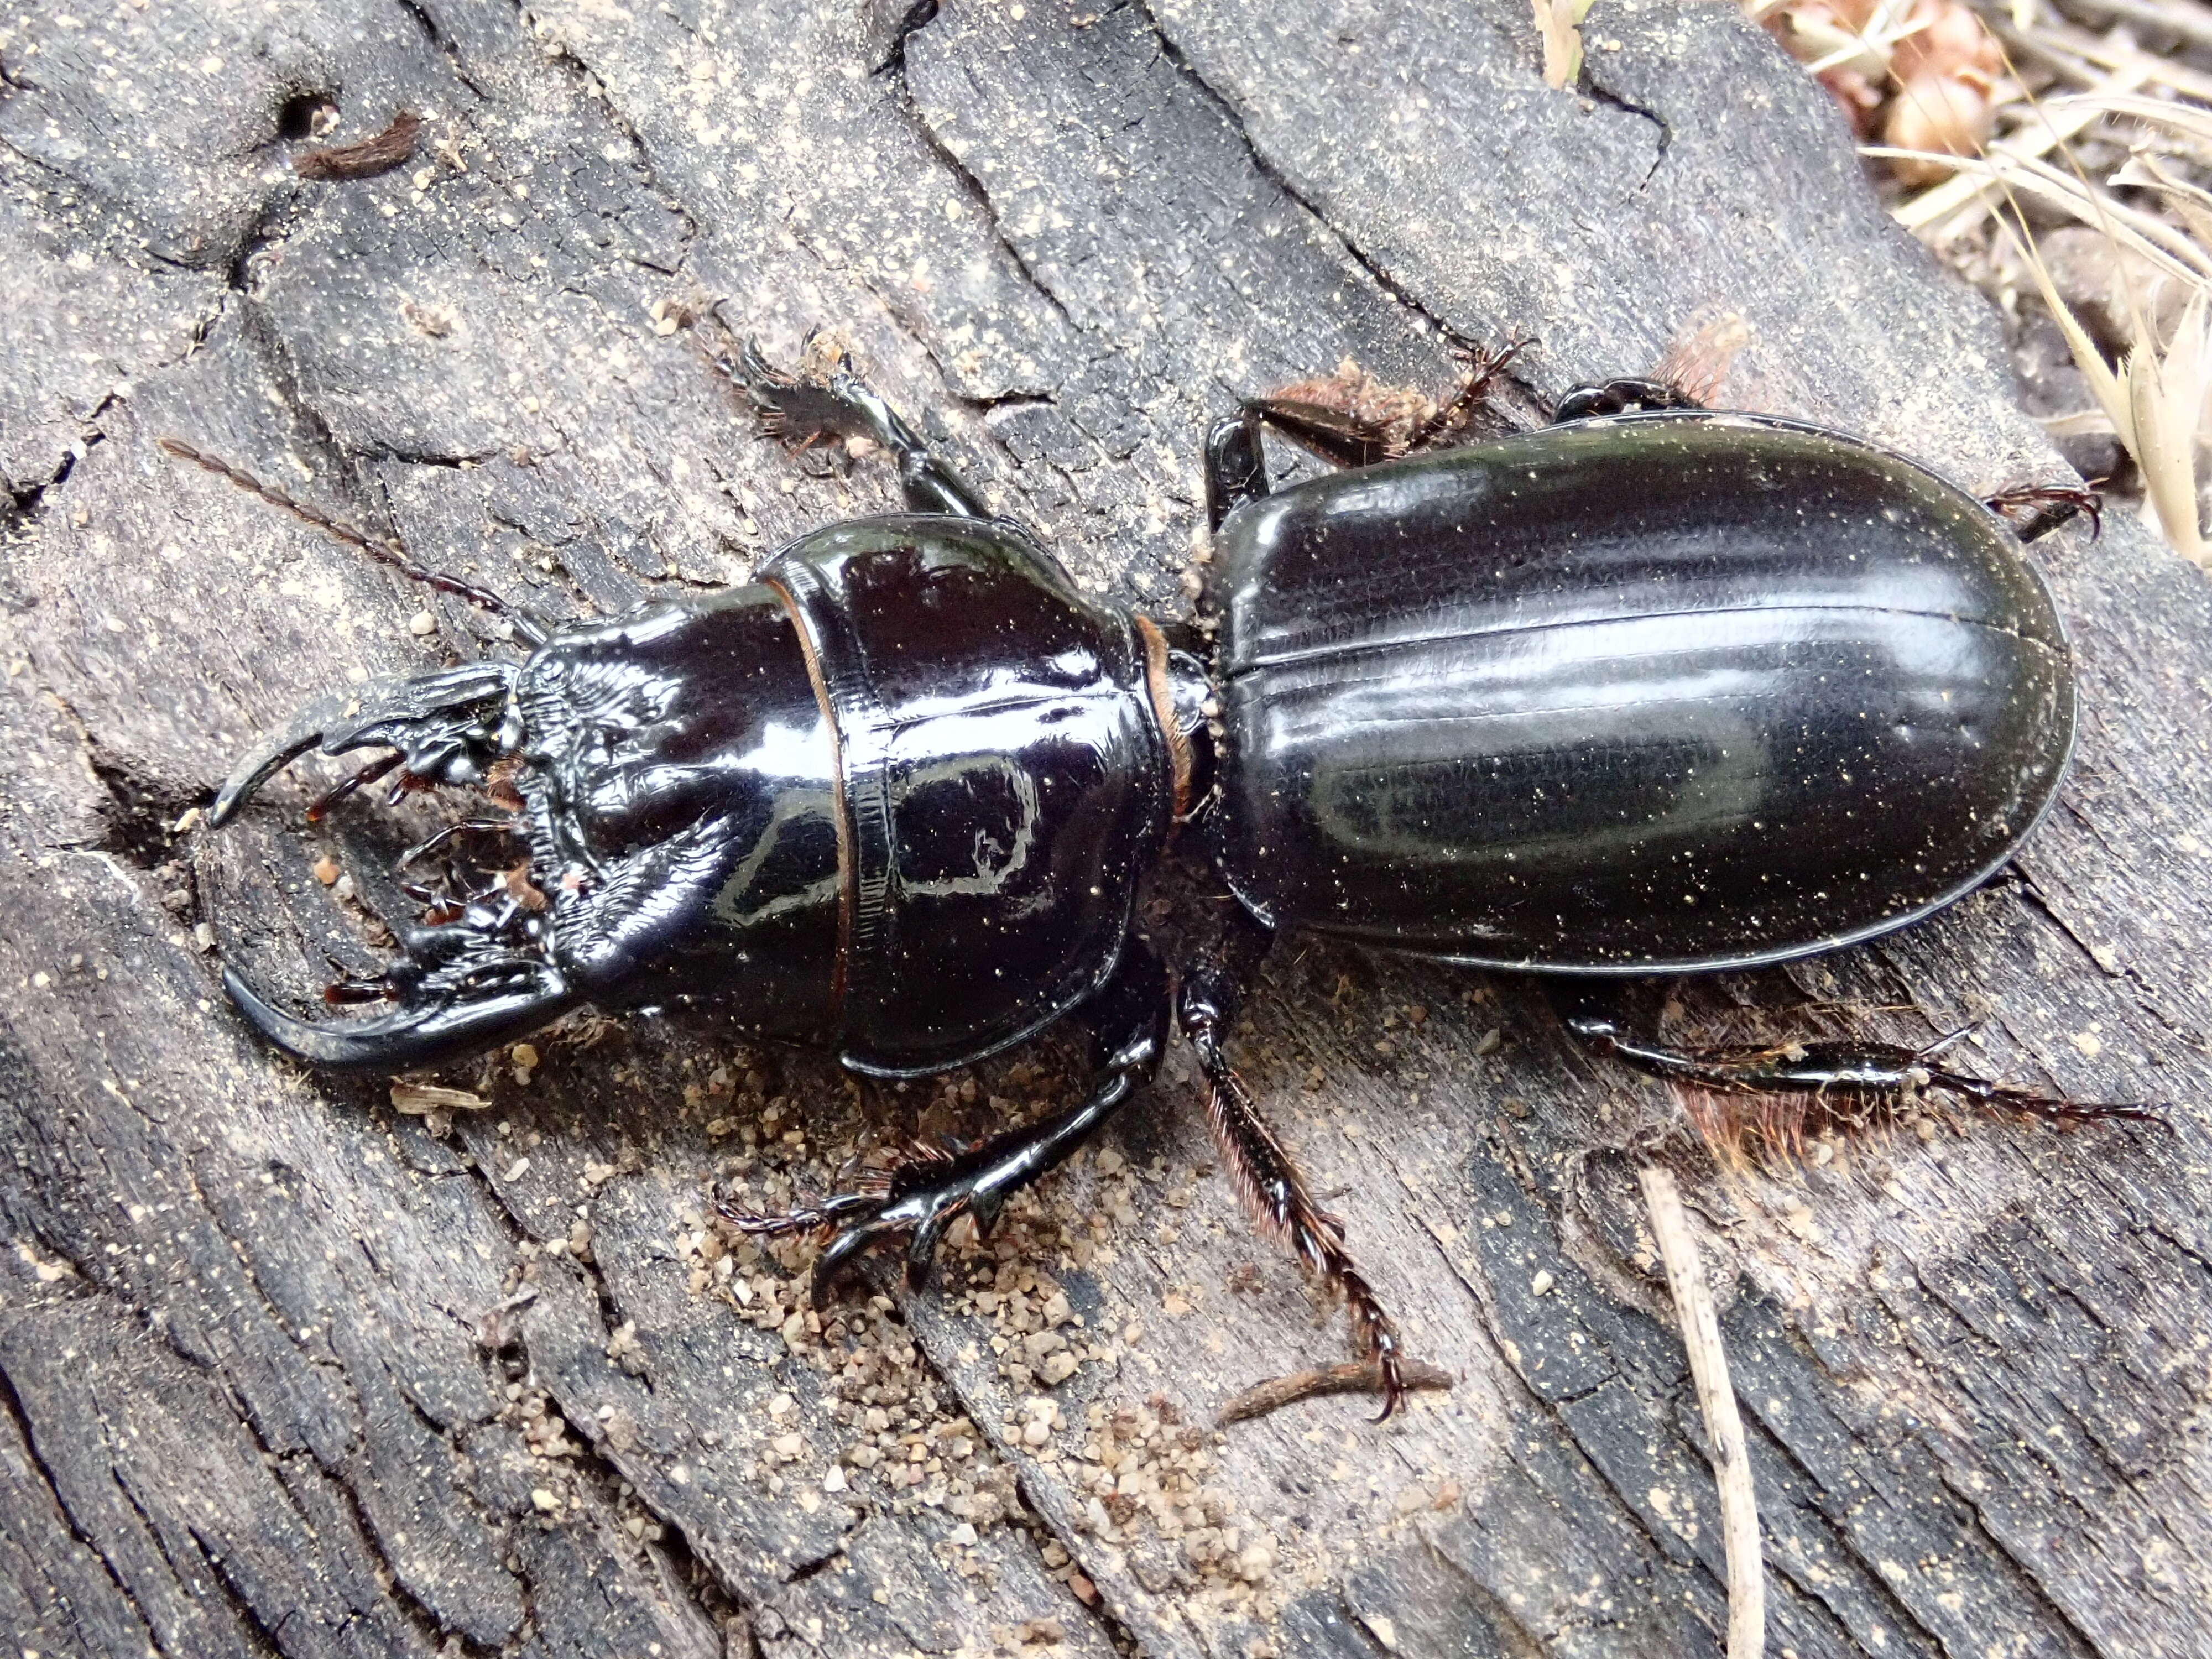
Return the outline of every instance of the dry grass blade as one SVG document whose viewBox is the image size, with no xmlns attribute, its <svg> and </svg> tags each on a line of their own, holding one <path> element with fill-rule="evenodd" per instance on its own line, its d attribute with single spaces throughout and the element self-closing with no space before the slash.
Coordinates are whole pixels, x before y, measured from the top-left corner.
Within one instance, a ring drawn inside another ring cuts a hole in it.
<svg viewBox="0 0 2212 1659">
<path fill-rule="evenodd" d="M 2067 25 L 2044 21 L 2033 28 L 2000 27 L 1999 35 L 2010 51 L 2047 65 L 2063 76 L 2094 88 L 2104 78 L 2099 72 L 2139 68 L 2145 83 L 2165 86 L 2192 97 L 2212 100 L 2212 78 L 2181 62 L 2142 52 L 2123 40 L 2114 41 Z"/>
<path fill-rule="evenodd" d="M 2174 34 L 2199 46 L 2212 46 L 2212 12 L 2193 0 L 2090 0 L 2090 11 Z"/>
<path fill-rule="evenodd" d="M 2054 117 L 2081 108 L 2094 115 L 2108 115 L 2130 118 L 2207 142 L 2212 142 L 2212 111 L 2196 105 L 2116 91 L 2070 94 L 2051 100 L 2047 106 Z"/>
<path fill-rule="evenodd" d="M 1534 17 L 1544 48 L 1544 77 L 1547 86 L 1557 88 L 1572 85 L 1579 76 L 1583 58 L 1579 26 L 1594 0 L 1533 0 Z"/>
<path fill-rule="evenodd" d="M 2166 198 L 2168 205 L 2181 217 L 2190 234 L 2202 246 L 2212 247 L 2212 192 L 2172 176 L 2148 152 L 2135 155 L 2110 178 L 2112 185 L 2148 188 L 2160 192 Z"/>
<path fill-rule="evenodd" d="M 1929 151 L 1903 150 L 1883 146 L 1863 146 L 1860 154 L 1871 157 L 1938 164 L 1987 178 L 2002 189 L 2039 197 L 2059 205 L 2081 221 L 2109 234 L 2114 240 L 2179 280 L 2193 286 L 2212 285 L 2212 252 L 2195 244 L 2185 234 L 2145 212 L 2117 201 L 2078 179 L 2035 158 L 1998 154 L 1989 157 L 1953 156 Z"/>
<path fill-rule="evenodd" d="M 1707 1432 L 1720 1503 L 1729 1592 L 1728 1659 L 1759 1659 L 1765 1651 L 1765 1608 L 1763 1548 L 1746 1440 L 1712 1299 L 1673 1176 L 1662 1167 L 1647 1164 L 1638 1171 L 1653 1233 L 1667 1275 Z"/>
<path fill-rule="evenodd" d="M 2207 292 L 2201 287 L 2193 294 L 2172 338 L 2162 351 L 2152 340 L 2139 341 L 2116 370 L 2111 367 L 2054 285 L 2045 265 L 2032 245 L 2022 248 L 2027 264 L 2106 417 L 2143 472 L 2146 493 L 2172 545 L 2200 565 L 2206 562 L 2206 550 L 2197 516 L 2195 466 L 2197 420 L 2206 392 L 2208 335 Z"/>
<path fill-rule="evenodd" d="M 2180 551 L 2202 565 L 2207 559 L 2198 516 L 2195 462 L 2199 415 L 2204 407 L 2207 380 L 2208 295 L 2201 289 L 2192 295 L 2174 334 L 2162 351 L 2142 341 L 2129 352 L 2119 373 L 2130 397 L 2134 441 L 2130 447 L 2142 471 L 2147 494 L 2170 541 Z"/>
<path fill-rule="evenodd" d="M 1948 158 L 1869 146 L 1866 155 L 1953 167 L 1958 176 L 1900 210 L 1898 217 L 1923 234 L 1955 232 L 1957 219 L 1938 223 L 1965 188 L 1999 193 L 2015 204 L 2026 196 L 2052 204 L 2106 237 L 2116 256 L 2141 262 L 2135 275 L 2124 272 L 2130 348 L 2117 367 L 2110 363 L 2068 303 L 2033 244 L 2007 227 L 2106 420 L 2141 468 L 2146 497 L 2169 542 L 2185 556 L 2203 564 L 2209 556 L 2198 515 L 2196 465 L 2212 352 L 2212 194 L 2160 165 L 2156 133 L 2183 145 L 2212 145 L 2212 109 L 2141 94 L 2114 76 L 2087 93 L 2054 100 L 2037 111 L 2048 137 L 2021 135 L 1976 157 Z M 2077 166 L 2064 141 L 2107 119 L 2135 123 L 2143 135 L 2126 164 L 2100 182 Z M 2161 280 L 2177 283 L 2187 297 L 2177 321 L 2167 326 L 2154 292 Z M 2124 201 L 2115 190 L 2148 191 L 2154 200 Z M 2041 156 L 2056 148 L 2064 168 Z"/>
<path fill-rule="evenodd" d="M 1862 30 L 1809 12 L 1792 18 L 1794 42 L 1819 54 L 1805 63 L 1806 71 L 1816 76 L 1831 70 L 1850 68 L 1875 78 L 1887 74 L 1893 49 L 1900 41 L 1929 28 L 1935 14 L 1924 11 L 1916 17 L 1911 0 L 1902 0 L 1902 3 L 1886 3 L 1877 7 Z"/>
<path fill-rule="evenodd" d="M 2088 383 L 2100 409 L 2130 453 L 2134 452 L 2132 401 L 2117 375 L 2052 283 L 2047 268 L 2032 244 L 2022 248 L 2024 258 L 2045 302 L 2065 337 L 2070 353 Z"/>
<path fill-rule="evenodd" d="M 2100 409 L 2092 409 L 2067 415 L 2040 417 L 2039 422 L 2047 435 L 2055 438 L 2088 435 L 2116 435 L 2116 428 L 2108 416 Z"/>
<path fill-rule="evenodd" d="M 1902 224 L 1940 246 L 1977 226 L 1984 214 L 1996 205 L 2002 186 L 1999 179 L 1960 173 L 1928 190 L 1895 210 L 1893 216 Z M 2041 121 L 1991 146 L 1990 155 L 2036 158 L 2063 145 L 2100 118 L 2102 112 L 2090 102 L 2063 100 L 2045 106 Z M 2148 70 L 2140 64 L 2115 70 L 2102 84 L 2102 89 L 2115 94 L 2132 90 L 2147 78 Z"/>
</svg>

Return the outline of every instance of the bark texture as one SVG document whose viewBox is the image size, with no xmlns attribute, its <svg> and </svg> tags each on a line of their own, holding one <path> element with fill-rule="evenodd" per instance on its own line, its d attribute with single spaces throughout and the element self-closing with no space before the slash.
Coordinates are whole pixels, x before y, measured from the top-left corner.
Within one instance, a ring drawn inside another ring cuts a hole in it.
<svg viewBox="0 0 2212 1659">
<path fill-rule="evenodd" d="M 218 837 L 175 831 L 251 738 L 329 686 L 476 653 L 483 621 L 402 580 L 156 451 L 173 433 L 556 616 L 619 607 L 666 585 L 728 583 L 789 534 L 890 498 L 884 472 L 756 441 L 684 325 L 714 301 L 781 357 L 829 324 L 1000 507 L 1040 526 L 1085 585 L 1163 614 L 1188 610 L 1202 424 L 1237 398 L 1356 360 L 1384 380 L 1443 392 L 1455 375 L 1443 336 L 1535 337 L 1514 371 L 1532 406 L 1578 380 L 1646 370 L 1686 330 L 1731 310 L 1749 325 L 1730 400 L 1863 430 L 1990 489 L 2059 472 L 2012 396 L 1996 319 L 1886 221 L 1820 92 L 1728 5 L 1598 0 L 1583 90 L 1547 90 L 1526 5 L 1061 0 L 905 10 L 897 0 L 199 1 L 33 9 L 0 26 L 0 464 L 15 501 L 0 581 L 0 1634 L 39 1656 L 951 1654 L 1699 1656 L 1719 1650 L 1722 1540 L 1692 1392 L 1624 1149 L 1678 1109 L 1660 1086 L 1580 1059 L 1525 984 L 1288 941 L 1241 1035 L 1242 1063 L 1420 1353 L 1459 1378 L 1381 1429 L 1338 1396 L 1214 1434 L 1212 1413 L 1252 1381 L 1340 1357 L 1341 1328 L 1245 1224 L 1212 1164 L 1187 1054 L 1104 1141 L 916 1298 L 890 1283 L 810 1323 L 791 1255 L 732 1249 L 703 1218 L 715 1176 L 772 1203 L 861 1136 L 974 1131 L 1071 1086 L 1064 1046 L 937 1084 L 863 1090 L 818 1055 L 735 1048 L 710 1025 L 672 1019 L 452 1077 L 492 1103 L 441 1117 L 275 1060 L 227 1010 L 210 945 L 297 987 L 362 947 L 312 862 L 362 856 L 349 830 L 301 837 L 295 790 Z M 2084 686 L 2080 757 L 2057 811 L 2002 881 L 1927 927 L 1803 969 L 1679 988 L 1686 1030 L 1828 1016 L 1911 1042 L 1977 1018 L 1976 1065 L 2085 1098 L 2173 1101 L 2173 1127 L 2071 1133 L 1942 1118 L 1730 1175 L 1678 1154 L 1715 1277 L 1763 1510 L 1773 1653 L 2177 1658 L 2212 1650 L 2212 1237 L 2205 1194 L 2212 615 L 2203 576 L 2126 521 L 2035 549 L 2074 632 Z M 296 155 L 383 133 L 403 110 L 422 120 L 413 159 L 373 177 L 301 178 Z"/>
</svg>

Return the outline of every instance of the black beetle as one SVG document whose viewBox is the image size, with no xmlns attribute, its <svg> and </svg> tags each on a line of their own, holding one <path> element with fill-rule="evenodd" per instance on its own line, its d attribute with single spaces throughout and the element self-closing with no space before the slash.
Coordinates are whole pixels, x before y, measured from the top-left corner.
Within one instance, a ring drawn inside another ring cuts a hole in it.
<svg viewBox="0 0 2212 1659">
<path fill-rule="evenodd" d="M 301 1020 L 225 970 L 226 988 L 252 1023 L 285 1051 L 324 1066 L 398 1070 L 477 1054 L 574 1008 L 711 1000 L 750 1032 L 829 1044 L 858 1073 L 904 1078 L 969 1064 L 1077 1013 L 1095 1030 L 1099 1081 L 1083 1103 L 951 1155 L 915 1159 L 795 1216 L 736 1218 L 755 1231 L 826 1229 L 815 1296 L 860 1249 L 902 1235 L 916 1280 L 956 1216 L 988 1226 L 1007 1194 L 1061 1160 L 1151 1076 L 1167 1038 L 1168 975 L 1132 925 L 1139 885 L 1178 822 L 1206 803 L 1213 860 L 1243 907 L 1242 928 L 1181 974 L 1173 1007 L 1210 1079 L 1210 1124 L 1255 1214 L 1346 1297 L 1389 1413 L 1402 1386 L 1397 1334 L 1223 1054 L 1242 987 L 1274 930 L 1295 928 L 1445 960 L 1561 976 L 1568 1028 L 1596 1049 L 1703 1087 L 1892 1098 L 1928 1086 L 2047 1115 L 2104 1112 L 1937 1068 L 1933 1054 L 1869 1042 L 1684 1053 L 1629 1034 L 1595 988 L 1610 979 L 1773 964 L 1875 937 L 1955 902 L 2003 866 L 2053 799 L 2074 739 L 2075 690 L 2066 637 L 2002 509 L 2037 506 L 2036 534 L 2094 499 L 2033 489 L 1982 501 L 1892 450 L 1805 422 L 1701 410 L 1662 384 L 1623 380 L 1577 391 L 1549 427 L 1385 461 L 1381 432 L 1322 404 L 1263 399 L 1215 427 L 1206 449 L 1221 626 L 1210 665 L 1143 618 L 1085 598 L 1029 532 L 988 513 L 894 411 L 840 363 L 812 380 L 778 375 L 750 348 L 728 369 L 787 440 L 865 434 L 896 458 L 908 512 L 832 526 L 792 542 L 741 586 L 548 631 L 520 619 L 531 654 L 353 689 L 313 705 L 237 769 L 209 813 L 217 825 L 305 750 L 397 751 L 333 793 L 398 767 L 397 788 L 492 783 L 517 817 L 446 833 L 512 832 L 527 841 L 530 875 L 459 893 L 422 887 L 382 980 L 332 993 L 398 1003 L 362 1023 Z M 1270 492 L 1261 435 L 1272 426 L 1346 469 Z"/>
</svg>

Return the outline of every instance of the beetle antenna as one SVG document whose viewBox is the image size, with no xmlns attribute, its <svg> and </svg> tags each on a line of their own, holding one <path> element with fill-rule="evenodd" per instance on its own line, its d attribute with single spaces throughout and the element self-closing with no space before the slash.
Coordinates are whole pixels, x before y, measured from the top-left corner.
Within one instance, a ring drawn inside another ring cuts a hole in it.
<svg viewBox="0 0 2212 1659">
<path fill-rule="evenodd" d="M 408 579 L 462 599 L 511 623 L 517 635 L 533 646 L 544 643 L 549 634 L 542 623 L 510 606 L 498 595 L 448 574 L 430 570 L 415 562 L 398 538 L 375 538 L 313 503 L 301 501 L 287 492 L 224 460 L 172 436 L 158 438 L 157 446 L 168 454 L 197 465 L 321 532 L 392 568 Z"/>
<path fill-rule="evenodd" d="M 301 502 L 276 486 L 266 483 L 247 471 L 173 437 L 163 436 L 156 443 L 162 451 L 210 472 L 344 544 L 380 559 L 404 558 L 396 541 L 380 544 L 351 524 L 310 503 Z"/>
</svg>

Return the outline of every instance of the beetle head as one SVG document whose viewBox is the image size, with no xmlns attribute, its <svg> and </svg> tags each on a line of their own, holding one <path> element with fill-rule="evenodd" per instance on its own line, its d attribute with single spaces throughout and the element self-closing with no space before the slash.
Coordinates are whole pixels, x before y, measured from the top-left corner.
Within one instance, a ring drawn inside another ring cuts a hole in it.
<svg viewBox="0 0 2212 1659">
<path fill-rule="evenodd" d="M 397 880 L 412 860 L 451 837 L 447 831 L 411 853 L 392 878 L 372 876 L 362 881 L 363 896 L 390 927 L 400 948 L 380 979 L 365 987 L 332 986 L 331 1001 L 391 1000 L 392 1011 L 365 1021 L 324 1024 L 302 1019 L 277 1007 L 230 966 L 224 972 L 225 989 L 248 1020 L 276 1046 L 301 1059 L 331 1068 L 394 1071 L 431 1066 L 485 1049 L 544 1024 L 579 1001 L 549 948 L 550 902 L 520 869 L 480 891 L 434 893 Z M 310 811 L 311 821 L 337 799 L 396 770 L 391 799 L 426 787 L 485 785 L 520 744 L 522 732 L 511 700 L 517 665 L 488 661 L 410 679 L 374 683 L 310 703 L 283 733 L 259 744 L 224 784 L 208 815 L 210 825 L 224 824 L 275 773 L 312 748 L 331 756 L 379 747 L 398 751 L 326 793 Z M 404 924 L 395 920 L 410 898 L 424 907 L 420 921 Z"/>
</svg>

